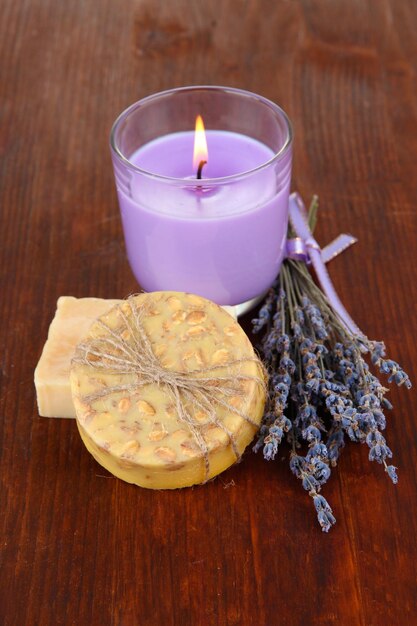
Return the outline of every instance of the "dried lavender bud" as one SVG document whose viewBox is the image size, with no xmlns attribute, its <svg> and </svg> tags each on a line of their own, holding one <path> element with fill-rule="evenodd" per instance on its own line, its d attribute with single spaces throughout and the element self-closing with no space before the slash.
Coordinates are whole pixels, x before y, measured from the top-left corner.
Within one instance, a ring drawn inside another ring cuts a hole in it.
<svg viewBox="0 0 417 626">
<path fill-rule="evenodd" d="M 313 442 L 316 443 L 320 442 L 321 438 L 321 434 L 319 430 L 316 426 L 310 425 L 304 431 L 303 429 L 302 435 L 305 440 L 309 442 Z"/>
<path fill-rule="evenodd" d="M 324 484 L 328 479 L 330 477 L 331 471 L 328 465 L 320 459 L 316 458 L 313 458 L 310 463 L 311 468 L 312 467 L 314 478 L 319 482 L 320 486 Z"/>
<path fill-rule="evenodd" d="M 398 483 L 398 477 L 396 471 L 397 468 L 395 466 L 391 465 L 387 466 L 386 465 L 386 470 L 394 485 Z"/>
<path fill-rule="evenodd" d="M 329 435 L 326 446 L 327 446 L 329 459 L 332 465 L 332 466 L 336 466 L 340 454 L 340 450 L 345 446 L 344 438 L 344 434 L 341 428 L 335 427 Z"/>
<path fill-rule="evenodd" d="M 324 497 L 320 495 L 316 495 L 313 499 L 315 508 L 317 512 L 318 521 L 321 527 L 324 532 L 328 532 L 330 530 L 331 526 L 335 524 L 336 520 L 333 514 L 332 510 L 327 501 Z"/>
<path fill-rule="evenodd" d="M 301 478 L 303 472 L 305 460 L 303 457 L 294 454 L 294 455 L 291 456 L 290 463 L 289 463 L 291 471 L 299 478 Z"/>
<path fill-rule="evenodd" d="M 272 312 L 276 298 L 276 296 L 273 287 L 269 292 L 265 302 L 259 311 L 258 318 L 252 319 L 253 331 L 255 334 L 261 331 L 268 323 L 270 321 Z"/>
</svg>

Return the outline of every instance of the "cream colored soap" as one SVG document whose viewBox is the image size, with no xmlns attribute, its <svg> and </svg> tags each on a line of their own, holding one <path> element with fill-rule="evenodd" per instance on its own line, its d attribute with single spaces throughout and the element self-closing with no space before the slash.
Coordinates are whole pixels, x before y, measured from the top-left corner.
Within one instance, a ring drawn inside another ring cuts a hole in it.
<svg viewBox="0 0 417 626">
<path fill-rule="evenodd" d="M 39 414 L 46 417 L 75 417 L 75 410 L 73 404 L 69 379 L 71 361 L 76 346 L 87 333 L 93 321 L 122 300 L 107 300 L 95 298 L 84 298 L 78 299 L 69 295 L 58 298 L 56 314 L 49 328 L 48 337 L 35 372 L 35 382 Z"/>
<path fill-rule="evenodd" d="M 185 487 L 209 480 L 233 464 L 252 440 L 262 418 L 265 400 L 264 372 L 249 340 L 240 326 L 224 309 L 199 296 L 174 292 L 156 292 L 130 298 L 105 314 L 91 326 L 87 337 L 77 348 L 71 370 L 71 385 L 79 432 L 87 448 L 98 462 L 119 478 L 144 487 L 157 489 Z"/>
</svg>

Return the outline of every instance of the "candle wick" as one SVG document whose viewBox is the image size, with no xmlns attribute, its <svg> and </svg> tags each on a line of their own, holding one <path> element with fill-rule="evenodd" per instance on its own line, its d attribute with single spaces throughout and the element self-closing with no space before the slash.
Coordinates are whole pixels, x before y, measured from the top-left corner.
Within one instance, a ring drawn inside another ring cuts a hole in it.
<svg viewBox="0 0 417 626">
<path fill-rule="evenodd" d="M 196 176 L 198 180 L 201 180 L 202 176 L 202 170 L 205 164 L 207 164 L 207 161 L 205 160 L 201 160 L 203 161 L 200 161 L 197 172 L 197 176 Z"/>
</svg>

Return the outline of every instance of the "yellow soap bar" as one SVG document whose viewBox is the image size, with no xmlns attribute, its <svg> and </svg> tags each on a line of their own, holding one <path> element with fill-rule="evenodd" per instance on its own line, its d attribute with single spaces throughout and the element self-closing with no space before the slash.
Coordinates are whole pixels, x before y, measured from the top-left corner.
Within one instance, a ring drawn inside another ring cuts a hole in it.
<svg viewBox="0 0 417 626">
<path fill-rule="evenodd" d="M 77 347 L 71 370 L 71 385 L 79 432 L 87 448 L 98 462 L 116 476 L 128 482 L 152 489 L 172 489 L 205 482 L 233 464 L 252 440 L 262 418 L 265 401 L 265 374 L 249 340 L 240 326 L 224 309 L 199 296 L 175 292 L 156 292 L 133 297 L 110 310 L 92 325 L 85 340 Z"/>
<path fill-rule="evenodd" d="M 122 300 L 109 300 L 94 298 L 77 298 L 68 296 L 58 298 L 56 314 L 49 328 L 48 337 L 41 356 L 35 371 L 35 382 L 39 414 L 46 417 L 75 417 L 75 411 L 72 400 L 69 379 L 71 361 L 76 346 L 87 333 L 93 321 Z"/>
</svg>

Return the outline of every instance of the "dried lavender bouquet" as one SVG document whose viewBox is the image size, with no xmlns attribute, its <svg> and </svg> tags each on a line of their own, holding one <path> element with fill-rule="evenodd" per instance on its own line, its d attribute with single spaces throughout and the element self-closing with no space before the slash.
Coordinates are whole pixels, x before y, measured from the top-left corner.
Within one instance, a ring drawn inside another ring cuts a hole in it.
<svg viewBox="0 0 417 626">
<path fill-rule="evenodd" d="M 258 349 L 269 374 L 269 396 L 258 439 L 254 447 L 255 452 L 262 448 L 265 459 L 274 460 L 284 437 L 290 445 L 290 468 L 313 500 L 319 524 L 326 533 L 336 521 L 330 506 L 320 492 L 330 475 L 347 440 L 364 443 L 369 447 L 369 459 L 382 465 L 395 485 L 398 479 L 395 466 L 386 462 L 393 456 L 381 431 L 385 430 L 386 420 L 383 410 L 393 408 L 385 396 L 388 390 L 372 372 L 363 356 L 368 355 L 375 369 L 388 376 L 388 381 L 411 388 L 410 379 L 397 362 L 386 358 L 384 344 L 351 333 L 346 328 L 313 278 L 305 263 L 287 258 L 256 319 L 252 320 L 254 333 L 265 332 Z M 312 231 L 316 222 L 317 202 L 315 197 L 309 209 L 309 224 Z"/>
</svg>

